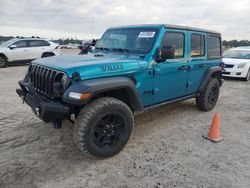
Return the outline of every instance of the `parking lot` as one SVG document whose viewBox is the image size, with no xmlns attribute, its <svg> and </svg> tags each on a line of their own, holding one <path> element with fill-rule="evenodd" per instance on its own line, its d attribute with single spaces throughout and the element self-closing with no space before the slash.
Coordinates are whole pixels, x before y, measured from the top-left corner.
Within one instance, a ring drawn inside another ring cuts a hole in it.
<svg viewBox="0 0 250 188">
<path fill-rule="evenodd" d="M 179 102 L 157 108 L 136 116 L 135 128 L 132 138 L 129 143 L 121 153 L 111 158 L 103 160 L 96 160 L 83 156 L 74 143 L 72 137 L 72 123 L 65 121 L 62 129 L 54 129 L 52 124 L 45 124 L 35 116 L 27 105 L 22 104 L 20 98 L 16 95 L 15 90 L 18 86 L 17 81 L 22 79 L 28 66 L 14 66 L 0 69 L 0 103 L 0 187 L 132 187 L 250 187 L 250 91 L 250 83 L 238 80 L 226 80 L 222 88 L 219 100 L 214 110 L 210 112 L 202 112 L 197 109 L 194 100 Z M 221 129 L 224 140 L 216 144 L 202 138 L 207 132 L 215 112 L 219 112 L 221 116 Z"/>
</svg>

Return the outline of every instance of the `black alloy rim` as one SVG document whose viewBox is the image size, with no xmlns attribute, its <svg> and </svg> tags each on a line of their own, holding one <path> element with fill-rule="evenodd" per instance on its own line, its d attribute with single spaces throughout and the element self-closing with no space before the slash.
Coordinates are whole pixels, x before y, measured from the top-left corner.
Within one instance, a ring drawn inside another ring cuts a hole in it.
<svg viewBox="0 0 250 188">
<path fill-rule="evenodd" d="M 208 97 L 208 102 L 211 104 L 213 104 L 217 98 L 218 90 L 219 89 L 215 86 L 213 86 L 210 91 Z"/>
<path fill-rule="evenodd" d="M 5 60 L 1 58 L 0 59 L 0 65 L 3 66 L 5 65 Z"/>
<path fill-rule="evenodd" d="M 95 144 L 100 148 L 103 149 L 109 149 L 114 147 L 121 141 L 121 137 L 124 135 L 126 126 L 125 120 L 123 116 L 117 113 L 110 113 L 102 116 L 98 119 L 94 127 L 93 139 Z"/>
</svg>

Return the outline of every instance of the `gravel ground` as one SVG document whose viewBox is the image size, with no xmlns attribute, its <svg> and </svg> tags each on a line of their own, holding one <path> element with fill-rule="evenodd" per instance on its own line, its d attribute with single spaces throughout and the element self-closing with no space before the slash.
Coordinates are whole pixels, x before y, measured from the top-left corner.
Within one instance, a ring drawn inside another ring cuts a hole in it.
<svg viewBox="0 0 250 188">
<path fill-rule="evenodd" d="M 161 187 L 250 187 L 250 92 L 250 82 L 235 80 L 226 80 L 221 90 L 220 98 L 214 110 L 210 112 L 202 112 L 197 109 L 194 100 L 179 102 L 157 108 L 136 116 L 135 128 L 134 133 L 130 141 L 121 153 L 111 158 L 103 160 L 96 160 L 84 157 L 74 143 L 72 137 L 72 123 L 65 121 L 62 129 L 57 130 L 53 128 L 52 124 L 46 124 L 39 120 L 32 112 L 29 107 L 21 102 L 20 98 L 16 95 L 15 90 L 18 86 L 17 81 L 23 77 L 28 66 L 18 66 L 0 69 L 0 83 L 1 87 L 0 98 L 0 187 L 43 187 Z M 220 112 L 222 133 L 224 140 L 219 143 L 212 143 L 202 138 L 202 134 L 207 134 L 214 112 Z"/>
</svg>

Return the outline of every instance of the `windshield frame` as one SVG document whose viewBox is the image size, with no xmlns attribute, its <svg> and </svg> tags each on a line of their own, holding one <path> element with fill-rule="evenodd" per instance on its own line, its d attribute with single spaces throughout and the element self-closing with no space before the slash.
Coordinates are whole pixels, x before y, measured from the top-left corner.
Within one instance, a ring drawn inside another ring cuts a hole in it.
<svg viewBox="0 0 250 188">
<path fill-rule="evenodd" d="M 154 46 L 156 42 L 158 37 L 159 37 L 160 29 L 159 27 L 120 27 L 122 28 L 118 27 L 120 28 L 110 28 L 105 31 L 101 38 L 100 38 L 95 46 L 96 51 L 102 50 L 106 52 L 124 53 L 129 54 L 136 54 L 141 55 L 141 54 L 145 55 L 150 53 L 153 49 Z M 131 30 L 135 29 L 142 30 L 139 32 L 148 32 L 146 31 L 152 32 L 150 31 L 155 32 L 154 34 L 154 38 L 151 45 L 149 47 L 147 51 L 142 51 L 124 48 L 109 48 L 101 46 L 98 46 L 105 36 L 107 32 L 111 31 L 112 30 L 121 30 L 123 29 L 128 30 L 132 29 Z M 100 49 L 98 49 L 99 47 Z"/>
<path fill-rule="evenodd" d="M 18 40 L 14 38 L 9 40 L 8 40 L 2 43 L 0 46 L 1 47 L 5 48 L 8 47 L 17 41 Z"/>
</svg>

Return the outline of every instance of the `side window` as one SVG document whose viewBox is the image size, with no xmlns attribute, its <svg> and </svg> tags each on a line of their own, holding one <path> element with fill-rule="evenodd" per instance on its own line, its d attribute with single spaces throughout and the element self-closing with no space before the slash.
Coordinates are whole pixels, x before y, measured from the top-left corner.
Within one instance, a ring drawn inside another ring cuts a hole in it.
<svg viewBox="0 0 250 188">
<path fill-rule="evenodd" d="M 12 44 L 15 45 L 16 45 L 18 49 L 19 48 L 23 48 L 27 47 L 27 41 L 23 40 L 19 41 L 16 42 Z"/>
<path fill-rule="evenodd" d="M 38 47 L 42 46 L 41 43 L 41 41 L 39 40 L 30 40 L 29 43 L 29 47 Z"/>
<path fill-rule="evenodd" d="M 215 36 L 209 35 L 208 38 L 208 59 L 217 59 L 221 58 L 221 40 L 219 36 Z"/>
<path fill-rule="evenodd" d="M 46 41 L 42 40 L 41 41 L 41 45 L 44 46 L 50 46 L 50 43 Z"/>
<path fill-rule="evenodd" d="M 184 44 L 185 38 L 185 37 L 184 33 L 174 32 L 167 32 L 167 34 L 166 32 L 163 40 L 163 44 L 161 45 L 165 46 L 174 47 L 175 49 L 175 54 L 174 59 L 176 59 L 184 57 L 185 47 L 184 49 L 185 42 Z"/>
<path fill-rule="evenodd" d="M 192 34 L 191 37 L 191 57 L 201 57 L 205 55 L 205 37 L 204 35 L 196 34 Z"/>
</svg>

